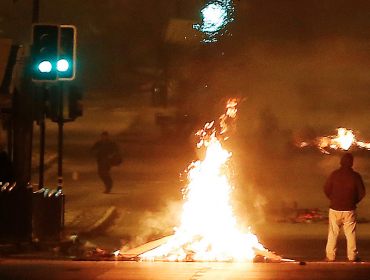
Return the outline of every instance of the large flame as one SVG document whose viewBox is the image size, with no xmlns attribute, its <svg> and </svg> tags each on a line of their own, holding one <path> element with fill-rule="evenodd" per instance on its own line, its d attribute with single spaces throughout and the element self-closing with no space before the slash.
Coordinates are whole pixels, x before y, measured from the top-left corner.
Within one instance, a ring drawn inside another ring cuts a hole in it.
<svg viewBox="0 0 370 280">
<path fill-rule="evenodd" d="M 333 136 L 318 137 L 314 141 L 310 142 L 301 142 L 300 147 L 303 147 L 312 145 L 316 145 L 322 153 L 330 154 L 327 149 L 331 149 L 336 150 L 340 149 L 345 150 L 349 150 L 352 146 L 356 146 L 360 148 L 364 148 L 370 150 L 370 143 L 366 143 L 361 141 L 357 141 L 354 133 L 352 130 L 341 127 L 337 129 L 337 135 Z"/>
<path fill-rule="evenodd" d="M 175 228 L 175 233 L 167 243 L 139 256 L 144 260 L 166 259 L 172 261 L 184 261 L 188 260 L 201 261 L 211 261 L 250 260 L 254 258 L 257 251 L 268 252 L 259 242 L 257 237 L 250 231 L 244 234 L 237 229 L 236 218 L 233 214 L 233 209 L 230 203 L 230 193 L 232 188 L 226 176 L 229 168 L 227 164 L 232 154 L 222 147 L 221 143 L 217 136 L 217 132 L 214 126 L 214 122 L 209 122 L 196 134 L 201 138 L 197 148 L 205 147 L 206 153 L 204 160 L 193 162 L 188 168 L 188 174 L 189 184 L 183 191 L 185 201 L 183 208 L 180 227 Z M 226 113 L 220 117 L 220 135 L 228 131 L 227 119 L 236 118 L 237 108 L 237 103 L 234 99 L 228 101 Z"/>
</svg>

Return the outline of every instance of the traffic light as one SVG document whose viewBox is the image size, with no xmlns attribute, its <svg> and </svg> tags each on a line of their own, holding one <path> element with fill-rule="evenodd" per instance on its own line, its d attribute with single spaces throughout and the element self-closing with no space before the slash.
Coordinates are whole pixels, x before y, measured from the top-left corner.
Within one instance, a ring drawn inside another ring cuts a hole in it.
<svg viewBox="0 0 370 280">
<path fill-rule="evenodd" d="M 32 80 L 36 82 L 49 82 L 61 80 L 62 81 L 69 81 L 75 79 L 76 63 L 76 34 L 77 34 L 75 26 L 71 25 L 43 24 L 33 24 L 32 41 Z"/>
<path fill-rule="evenodd" d="M 56 81 L 58 77 L 57 66 L 58 55 L 59 45 L 59 41 L 60 25 L 33 24 L 32 41 L 32 77 L 33 81 Z"/>
<path fill-rule="evenodd" d="M 76 62 L 76 28 L 71 25 L 60 25 L 60 42 L 59 55 L 57 64 L 57 68 L 59 77 L 59 80 L 72 80 L 75 78 Z"/>
<path fill-rule="evenodd" d="M 78 117 L 83 115 L 83 92 L 79 87 L 75 86 L 71 86 L 69 89 L 68 94 L 68 115 L 69 119 L 74 120 Z"/>
<path fill-rule="evenodd" d="M 45 106 L 46 108 L 45 116 L 50 119 L 54 122 L 58 122 L 60 117 L 61 112 L 60 111 L 60 107 L 61 107 L 59 102 L 61 101 L 60 99 L 61 89 L 57 82 L 55 85 L 51 86 L 48 90 L 48 94 Z"/>
</svg>

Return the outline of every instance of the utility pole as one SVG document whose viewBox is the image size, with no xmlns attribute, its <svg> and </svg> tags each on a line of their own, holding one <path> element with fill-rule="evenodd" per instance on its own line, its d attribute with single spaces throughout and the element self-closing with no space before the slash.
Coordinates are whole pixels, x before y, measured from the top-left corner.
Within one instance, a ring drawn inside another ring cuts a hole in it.
<svg viewBox="0 0 370 280">
<path fill-rule="evenodd" d="M 45 121 L 46 123 L 45 117 L 45 113 L 46 107 L 45 109 L 46 97 L 46 86 L 44 82 L 41 87 L 41 110 L 39 123 L 40 129 L 40 145 L 39 150 L 40 148 L 39 169 L 39 189 L 42 189 L 44 185 L 44 168 L 45 148 L 45 136 L 46 126 Z M 34 89 L 35 87 L 37 85 L 34 85 Z"/>
<path fill-rule="evenodd" d="M 44 185 L 44 170 L 45 148 L 45 133 L 46 129 L 45 118 L 45 113 L 46 91 L 46 87 L 45 83 L 43 83 L 41 91 L 41 112 L 39 121 L 40 131 L 40 143 L 39 150 L 40 148 L 39 155 L 40 153 L 39 164 L 39 189 L 42 189 Z M 33 24 L 38 23 L 39 19 L 39 0 L 33 0 L 32 21 Z M 34 88 L 35 90 L 35 86 L 34 84 Z"/>
<path fill-rule="evenodd" d="M 11 221 L 7 224 L 10 234 L 9 239 L 16 242 L 32 241 L 32 188 L 30 188 L 31 171 L 32 149 L 33 125 L 33 96 L 35 89 L 31 80 L 31 68 L 28 58 L 20 61 L 22 69 L 23 67 L 22 77 L 14 91 L 12 102 L 12 131 L 13 137 L 10 139 L 12 147 L 12 153 L 14 173 L 14 182 L 16 182 L 16 187 L 11 191 L 13 195 L 8 198 L 16 206 L 12 211 Z M 33 0 L 32 23 L 36 23 L 39 19 L 39 0 Z"/>
<path fill-rule="evenodd" d="M 58 191 L 62 191 L 63 185 L 63 136 L 63 132 L 64 118 L 63 114 L 64 106 L 63 101 L 64 103 L 64 82 L 60 80 L 58 102 L 59 107 L 58 109 L 59 113 L 58 124 Z"/>
</svg>

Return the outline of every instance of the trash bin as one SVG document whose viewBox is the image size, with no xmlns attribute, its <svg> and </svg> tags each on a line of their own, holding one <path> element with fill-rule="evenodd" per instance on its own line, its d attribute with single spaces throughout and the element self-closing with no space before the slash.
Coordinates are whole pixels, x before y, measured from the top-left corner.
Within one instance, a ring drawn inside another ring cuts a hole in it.
<svg viewBox="0 0 370 280">
<path fill-rule="evenodd" d="M 50 193 L 48 189 L 42 189 L 38 191 L 33 193 L 33 239 L 41 241 L 60 241 L 61 235 L 64 225 L 64 195 L 59 191 L 51 191 Z"/>
</svg>

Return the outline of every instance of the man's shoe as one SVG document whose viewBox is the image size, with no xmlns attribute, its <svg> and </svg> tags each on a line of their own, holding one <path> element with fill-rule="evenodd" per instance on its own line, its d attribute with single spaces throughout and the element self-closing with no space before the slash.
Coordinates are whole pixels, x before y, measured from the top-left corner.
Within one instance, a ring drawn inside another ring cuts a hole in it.
<svg viewBox="0 0 370 280">
<path fill-rule="evenodd" d="M 359 257 L 355 257 L 355 259 L 351 260 L 350 259 L 347 261 L 352 262 L 361 262 L 362 261 Z"/>
<path fill-rule="evenodd" d="M 325 257 L 324 262 L 333 262 L 336 260 L 332 259 L 326 258 Z"/>
</svg>

